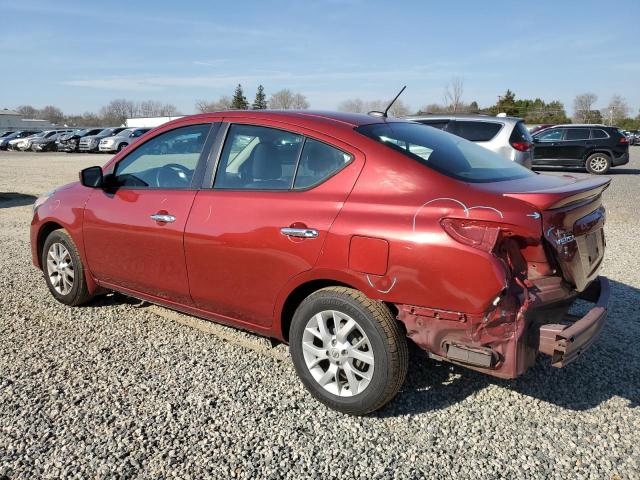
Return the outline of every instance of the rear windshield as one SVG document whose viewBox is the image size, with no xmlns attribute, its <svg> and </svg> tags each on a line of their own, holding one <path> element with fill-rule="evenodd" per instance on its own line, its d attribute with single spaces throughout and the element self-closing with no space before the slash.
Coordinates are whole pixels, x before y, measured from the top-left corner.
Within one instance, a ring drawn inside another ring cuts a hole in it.
<svg viewBox="0 0 640 480">
<path fill-rule="evenodd" d="M 503 181 L 523 178 L 535 175 L 533 172 L 482 147 L 459 137 L 431 128 L 426 128 L 422 124 L 393 122 L 389 123 L 374 124 L 357 127 L 356 131 L 381 143 L 445 175 L 467 182 L 473 183 Z"/>
<path fill-rule="evenodd" d="M 455 120 L 448 129 L 449 132 L 471 141 L 476 142 L 486 142 L 491 140 L 495 137 L 502 127 L 502 124 L 494 122 L 475 121 Z"/>
</svg>

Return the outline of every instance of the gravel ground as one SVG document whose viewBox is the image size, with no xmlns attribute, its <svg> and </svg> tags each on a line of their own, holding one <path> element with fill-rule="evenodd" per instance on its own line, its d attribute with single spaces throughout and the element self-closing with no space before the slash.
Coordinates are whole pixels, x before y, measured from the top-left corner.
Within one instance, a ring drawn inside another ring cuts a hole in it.
<svg viewBox="0 0 640 480">
<path fill-rule="evenodd" d="M 0 197 L 0 290 L 0 478 L 367 478 L 590 478 L 607 479 L 640 478 L 640 352 L 637 341 L 640 331 L 640 261 L 637 200 L 640 196 L 640 147 L 632 147 L 632 163 L 612 171 L 613 184 L 604 196 L 608 210 L 608 248 L 603 273 L 611 278 L 613 291 L 610 318 L 598 342 L 581 360 L 565 369 L 553 369 L 544 361 L 517 381 L 502 381 L 428 360 L 420 351 L 412 350 L 407 382 L 397 398 L 378 414 L 364 418 L 353 418 L 333 412 L 313 400 L 297 379 L 285 346 L 274 347 L 261 338 L 113 294 L 82 308 L 67 308 L 52 300 L 38 271 L 30 265 L 28 227 L 33 197 L 76 177 L 78 169 L 107 160 L 103 155 L 0 153 L 0 191 L 21 194 Z"/>
</svg>

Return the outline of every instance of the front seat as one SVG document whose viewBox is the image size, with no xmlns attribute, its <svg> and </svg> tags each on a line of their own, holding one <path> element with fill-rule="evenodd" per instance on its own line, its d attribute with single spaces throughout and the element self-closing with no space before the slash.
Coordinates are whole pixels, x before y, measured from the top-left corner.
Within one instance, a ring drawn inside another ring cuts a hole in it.
<svg viewBox="0 0 640 480">
<path fill-rule="evenodd" d="M 282 175 L 282 166 L 279 153 L 274 146 L 266 143 L 259 143 L 252 153 L 252 157 L 250 171 L 252 177 L 252 181 L 246 184 L 244 188 L 253 189 L 290 189 L 290 183 L 281 179 Z"/>
</svg>

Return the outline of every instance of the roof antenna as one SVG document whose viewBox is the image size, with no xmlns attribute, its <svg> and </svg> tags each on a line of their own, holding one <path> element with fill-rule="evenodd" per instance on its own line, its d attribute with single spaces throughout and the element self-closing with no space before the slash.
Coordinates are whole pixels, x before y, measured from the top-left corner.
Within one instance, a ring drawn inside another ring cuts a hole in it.
<svg viewBox="0 0 640 480">
<path fill-rule="evenodd" d="M 376 111 L 372 111 L 368 112 L 369 115 L 378 117 L 382 117 L 387 118 L 388 116 L 388 112 L 392 106 L 403 92 L 406 88 L 406 84 L 393 99 L 384 111 L 385 112 Z"/>
</svg>

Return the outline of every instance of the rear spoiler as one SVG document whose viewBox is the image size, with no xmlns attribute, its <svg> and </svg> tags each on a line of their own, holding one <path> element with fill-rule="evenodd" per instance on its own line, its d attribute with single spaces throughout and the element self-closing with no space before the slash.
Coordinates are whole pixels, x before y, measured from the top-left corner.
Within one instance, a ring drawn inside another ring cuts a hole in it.
<svg viewBox="0 0 640 480">
<path fill-rule="evenodd" d="M 611 179 L 607 177 L 587 177 L 569 185 L 564 185 L 542 190 L 523 192 L 503 193 L 504 196 L 520 200 L 529 203 L 542 210 L 557 208 L 591 197 L 599 196 L 610 184 Z"/>
</svg>

